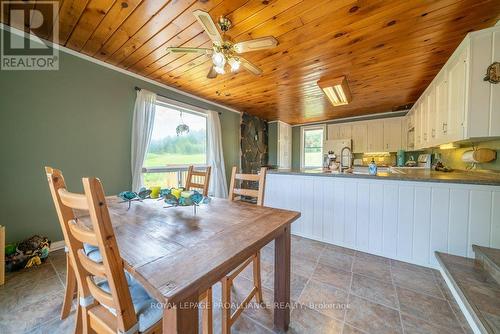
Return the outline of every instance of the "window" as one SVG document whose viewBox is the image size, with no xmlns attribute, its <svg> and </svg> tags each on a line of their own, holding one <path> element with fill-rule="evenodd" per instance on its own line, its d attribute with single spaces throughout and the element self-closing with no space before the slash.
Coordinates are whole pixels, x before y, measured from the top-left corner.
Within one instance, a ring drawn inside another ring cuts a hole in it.
<svg viewBox="0 0 500 334">
<path fill-rule="evenodd" d="M 302 127 L 301 140 L 301 164 L 302 168 L 308 168 L 323 167 L 323 150 L 324 130 L 324 126 L 312 126 L 310 127 Z"/>
<path fill-rule="evenodd" d="M 207 118 L 205 114 L 184 108 L 162 102 L 158 102 L 156 107 L 155 120 L 150 144 L 147 151 L 143 167 L 144 177 L 144 182 L 147 187 L 154 186 L 171 187 L 183 185 L 185 180 L 187 168 L 190 165 L 206 166 L 207 162 Z M 186 124 L 189 128 L 189 132 L 177 136 L 176 127 L 181 124 Z"/>
</svg>

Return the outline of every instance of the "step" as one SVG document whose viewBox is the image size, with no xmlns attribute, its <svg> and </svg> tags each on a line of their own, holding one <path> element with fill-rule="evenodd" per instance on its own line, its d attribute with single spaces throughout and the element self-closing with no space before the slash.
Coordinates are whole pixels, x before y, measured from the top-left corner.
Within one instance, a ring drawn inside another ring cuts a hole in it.
<svg viewBox="0 0 500 334">
<path fill-rule="evenodd" d="M 476 259 L 498 284 L 500 284 L 500 249 L 491 248 L 482 246 L 472 245 L 473 251 L 474 249 Z"/>
<path fill-rule="evenodd" d="M 440 265 L 442 274 L 454 296 L 475 333 L 488 334 L 500 334 L 500 284 L 493 279 L 487 271 L 485 271 L 480 262 L 473 259 L 439 252 L 436 252 L 436 257 Z"/>
</svg>

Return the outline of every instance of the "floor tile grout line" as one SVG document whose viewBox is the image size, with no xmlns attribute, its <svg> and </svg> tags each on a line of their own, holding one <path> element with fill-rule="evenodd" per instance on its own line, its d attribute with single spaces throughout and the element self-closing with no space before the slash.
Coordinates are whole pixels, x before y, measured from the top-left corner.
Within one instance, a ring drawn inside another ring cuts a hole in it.
<svg viewBox="0 0 500 334">
<path fill-rule="evenodd" d="M 401 307 L 398 294 L 396 284 L 395 286 L 392 268 L 392 263 L 390 260 L 389 267 L 392 285 L 396 296 L 397 307 L 398 309 L 398 314 L 399 316 L 401 329 L 403 334 L 405 334 L 405 328 L 404 323 L 402 318 Z"/>
<path fill-rule="evenodd" d="M 353 267 L 354 259 L 353 260 L 351 263 L 351 273 L 350 282 L 348 290 L 347 298 L 346 302 L 348 306 L 349 304 L 351 291 L 352 289 L 352 285 L 354 273 L 352 271 Z M 344 310 L 343 325 L 341 332 L 343 334 L 344 331 L 347 318 L 347 315 L 348 309 Z"/>
<path fill-rule="evenodd" d="M 319 260 L 322 255 L 321 253 L 317 258 L 315 263 L 314 268 L 308 278 L 306 283 L 305 283 L 304 287 L 301 292 L 297 298 L 297 302 L 299 303 L 301 302 L 299 302 L 305 289 L 308 285 L 314 274 L 314 273 L 316 270 L 319 263 Z M 323 252 L 325 246 L 323 246 L 323 248 L 321 252 Z"/>
</svg>

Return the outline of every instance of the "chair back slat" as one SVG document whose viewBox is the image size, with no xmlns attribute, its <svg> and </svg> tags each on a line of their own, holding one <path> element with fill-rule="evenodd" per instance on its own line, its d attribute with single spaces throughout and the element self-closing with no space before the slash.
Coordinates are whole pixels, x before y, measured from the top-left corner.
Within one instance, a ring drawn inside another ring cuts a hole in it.
<svg viewBox="0 0 500 334">
<path fill-rule="evenodd" d="M 235 179 L 245 181 L 259 181 L 260 179 L 260 175 L 258 174 L 237 174 L 239 173 L 235 174 Z"/>
<path fill-rule="evenodd" d="M 98 178 L 82 178 L 85 195 L 71 193 L 67 191 L 62 173 L 58 170 L 46 166 L 46 172 L 53 199 L 66 242 L 69 248 L 69 256 L 77 275 L 80 297 L 86 300 L 92 296 L 97 302 L 116 309 L 116 328 L 122 332 L 126 332 L 137 324 L 137 320 L 124 270 L 123 262 L 120 256 L 102 186 Z M 92 225 L 92 230 L 85 229 L 78 225 L 74 210 L 85 210 L 89 212 Z M 102 263 L 96 263 L 83 252 L 83 242 L 98 247 L 102 259 Z M 105 278 L 109 287 L 109 293 L 101 289 L 95 282 L 95 277 Z"/>
<path fill-rule="evenodd" d="M 235 165 L 232 169 L 232 171 L 229 192 L 229 200 L 235 200 L 237 196 L 243 196 L 252 197 L 256 198 L 257 204 L 258 205 L 262 206 L 264 202 L 265 178 L 267 172 L 267 168 L 263 167 L 260 170 L 259 174 L 249 174 L 237 173 L 237 168 Z M 245 182 L 257 182 L 258 184 L 257 189 L 253 189 L 243 188 Z M 240 181 L 241 185 L 237 187 L 237 181 Z"/>
<path fill-rule="evenodd" d="M 101 304 L 111 308 L 116 309 L 116 304 L 111 294 L 105 291 L 98 286 L 97 285 L 90 276 L 87 276 L 86 280 L 90 291 L 93 297 Z"/>
<path fill-rule="evenodd" d="M 251 189 L 235 188 L 232 192 L 236 195 L 252 197 L 257 198 L 259 194 L 258 190 Z"/>
<path fill-rule="evenodd" d="M 88 205 L 86 196 L 85 195 L 68 192 L 66 189 L 59 189 L 58 191 L 61 201 L 64 205 L 73 209 L 89 211 Z"/>
<path fill-rule="evenodd" d="M 97 238 L 94 232 L 85 229 L 77 225 L 76 221 L 75 220 L 71 220 L 68 225 L 71 233 L 73 237 L 82 243 L 86 243 L 91 245 L 93 246 L 97 246 L 98 244 Z"/>
<path fill-rule="evenodd" d="M 92 260 L 86 255 L 82 249 L 81 248 L 78 252 L 78 258 L 85 270 L 94 276 L 105 278 L 106 276 L 106 271 L 105 266 L 101 263 L 97 263 Z"/>
<path fill-rule="evenodd" d="M 198 171 L 194 170 L 194 166 L 190 165 L 188 169 L 185 186 L 186 190 L 191 190 L 192 188 L 199 189 L 202 191 L 203 196 L 208 196 L 208 191 L 210 179 L 211 171 L 211 166 L 206 167 L 205 171 Z"/>
</svg>

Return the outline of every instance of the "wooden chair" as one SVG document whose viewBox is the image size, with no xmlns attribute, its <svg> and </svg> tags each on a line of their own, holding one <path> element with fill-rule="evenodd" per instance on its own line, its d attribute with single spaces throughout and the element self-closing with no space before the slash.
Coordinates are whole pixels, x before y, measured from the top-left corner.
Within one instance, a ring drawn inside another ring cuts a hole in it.
<svg viewBox="0 0 500 334">
<path fill-rule="evenodd" d="M 257 302 L 262 304 L 262 290 L 260 264 L 260 250 L 222 279 L 222 334 L 230 334 L 232 325 L 236 320 L 250 301 L 255 296 Z M 233 167 L 232 170 L 229 193 L 229 200 L 233 201 L 242 196 L 256 198 L 257 205 L 263 206 L 265 184 L 265 180 L 267 168 L 262 167 L 259 174 L 243 174 L 237 173 L 237 167 Z M 253 265 L 253 284 L 254 286 L 249 294 L 238 307 L 232 315 L 231 312 L 231 290 L 234 280 L 251 262 Z M 258 182 L 258 189 L 246 189 L 241 187 L 244 185 L 237 186 L 237 181 L 243 182 Z"/>
<path fill-rule="evenodd" d="M 60 171 L 45 167 L 51 192 L 62 228 L 65 240 L 69 249 L 68 256 L 77 278 L 79 299 L 76 332 L 91 333 L 160 333 L 162 329 L 163 309 L 154 307 L 155 300 L 149 296 L 142 286 L 124 271 L 124 267 L 113 231 L 103 189 L 99 180 L 95 178 L 82 178 L 85 195 L 68 192 Z M 83 210 L 89 212 L 92 225 L 92 230 L 79 225 L 73 210 Z M 212 320 L 211 307 L 206 307 L 203 316 L 203 327 L 205 333 L 212 334 Z M 99 252 L 99 259 L 85 251 L 86 245 L 94 246 Z M 212 295 L 210 289 L 199 298 L 205 299 L 210 306 Z M 133 305 L 139 302 L 138 310 L 147 311 L 137 315 Z"/>
<path fill-rule="evenodd" d="M 204 196 L 208 196 L 208 191 L 211 173 L 211 168 L 212 167 L 208 166 L 205 171 L 198 171 L 194 170 L 194 166 L 190 165 L 188 169 L 188 172 L 185 186 L 186 190 L 190 190 L 194 188 L 202 190 L 203 197 Z M 195 182 L 193 179 L 193 177 L 203 178 L 203 183 Z"/>
</svg>

